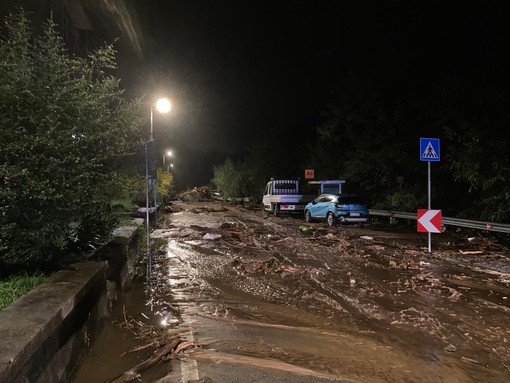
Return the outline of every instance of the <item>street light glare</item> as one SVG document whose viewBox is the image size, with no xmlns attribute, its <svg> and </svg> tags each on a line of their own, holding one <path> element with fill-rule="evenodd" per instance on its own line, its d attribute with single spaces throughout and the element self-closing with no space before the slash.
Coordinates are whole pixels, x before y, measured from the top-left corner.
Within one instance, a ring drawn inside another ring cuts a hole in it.
<svg viewBox="0 0 510 383">
<path fill-rule="evenodd" d="M 172 151 L 168 151 L 167 154 L 168 156 L 172 156 L 173 155 Z"/>
<path fill-rule="evenodd" d="M 162 99 L 158 99 L 156 103 L 156 109 L 161 113 L 168 113 L 171 109 L 171 104 L 169 100 L 165 98 L 160 98 Z"/>
</svg>

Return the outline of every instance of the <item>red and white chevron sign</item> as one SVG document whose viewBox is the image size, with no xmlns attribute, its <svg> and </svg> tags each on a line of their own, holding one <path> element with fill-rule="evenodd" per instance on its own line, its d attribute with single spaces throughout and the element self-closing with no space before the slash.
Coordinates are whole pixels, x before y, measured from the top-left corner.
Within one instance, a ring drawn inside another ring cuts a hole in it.
<svg viewBox="0 0 510 383">
<path fill-rule="evenodd" d="M 442 221 L 442 211 L 440 210 L 418 209 L 417 218 L 417 231 L 420 232 L 441 233 Z"/>
</svg>

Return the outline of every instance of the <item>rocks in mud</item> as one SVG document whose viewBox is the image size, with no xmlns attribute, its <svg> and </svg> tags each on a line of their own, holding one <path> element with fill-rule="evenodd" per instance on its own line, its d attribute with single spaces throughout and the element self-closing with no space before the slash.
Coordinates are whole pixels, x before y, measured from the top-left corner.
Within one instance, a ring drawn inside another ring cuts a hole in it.
<svg viewBox="0 0 510 383">
<path fill-rule="evenodd" d="M 235 224 L 230 222 L 223 222 L 219 227 L 219 229 L 224 230 L 228 230 L 235 229 Z"/>
<path fill-rule="evenodd" d="M 450 352 L 456 352 L 457 350 L 456 346 L 452 345 L 454 344 L 451 344 L 447 345 L 444 349 L 445 351 Z"/>
<path fill-rule="evenodd" d="M 202 238 L 202 239 L 207 240 L 213 240 L 213 241 L 221 238 L 223 236 L 220 234 L 210 233 L 206 233 Z"/>
</svg>

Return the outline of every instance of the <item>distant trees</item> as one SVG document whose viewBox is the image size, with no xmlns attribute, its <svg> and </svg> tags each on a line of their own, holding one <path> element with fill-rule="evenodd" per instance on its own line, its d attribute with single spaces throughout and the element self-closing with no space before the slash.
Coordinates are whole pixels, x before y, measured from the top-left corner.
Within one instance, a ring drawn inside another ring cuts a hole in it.
<svg viewBox="0 0 510 383">
<path fill-rule="evenodd" d="M 493 89 L 489 83 L 472 90 L 462 82 L 452 79 L 444 84 L 429 83 L 425 92 L 419 87 L 411 91 L 413 84 L 403 89 L 387 89 L 380 81 L 372 81 L 368 76 L 360 77 L 350 75 L 342 81 L 336 98 L 325 111 L 323 124 L 318 127 L 316 140 L 310 147 L 310 165 L 315 168 L 319 178 L 331 178 L 340 175 L 347 180 L 346 188 L 351 187 L 368 195 L 373 207 L 412 211 L 419 207 L 426 207 L 426 163 L 419 161 L 418 145 L 419 137 L 439 137 L 441 141 L 442 162 L 433 165 L 433 206 L 445 210 L 446 214 L 482 220 L 510 221 L 510 187 L 508 182 L 510 174 L 509 135 L 500 133 L 508 129 L 510 94 L 505 88 Z M 400 175 L 405 181 L 399 185 L 396 180 Z"/>
<path fill-rule="evenodd" d="M 225 162 L 221 165 L 215 166 L 213 167 L 214 175 L 212 181 L 220 194 L 226 198 L 241 198 L 253 195 L 253 185 L 250 179 L 248 168 L 244 163 L 240 162 L 235 163 L 231 158 L 227 158 Z"/>
<path fill-rule="evenodd" d="M 115 51 L 109 45 L 90 53 L 86 59 L 68 55 L 52 21 L 48 21 L 41 35 L 33 37 L 27 20 L 22 12 L 6 19 L 5 32 L 0 41 L 0 170 L 0 262 L 17 264 L 29 262 L 55 263 L 92 245 L 111 232 L 115 221 L 109 212 L 111 195 L 115 189 L 112 164 L 128 152 L 134 152 L 140 123 L 139 104 L 125 101 L 117 79 L 109 73 L 116 68 Z"/>
<path fill-rule="evenodd" d="M 316 179 L 346 179 L 345 190 L 365 194 L 371 207 L 411 212 L 427 205 L 427 165 L 419 160 L 419 137 L 436 137 L 441 139 L 441 162 L 432 164 L 432 208 L 441 208 L 446 216 L 456 216 L 479 220 L 510 222 L 510 137 L 507 133 L 510 120 L 510 84 L 503 77 L 493 81 L 481 81 L 476 87 L 452 74 L 446 79 L 440 76 L 427 83 L 408 83 L 392 84 L 391 80 L 353 71 L 342 78 L 335 96 L 323 112 L 323 122 L 317 127 L 315 135 L 309 134 L 308 150 L 301 149 L 301 156 L 292 155 L 288 146 L 276 146 L 260 138 L 248 148 L 243 159 L 235 163 L 231 158 L 224 164 L 215 168 L 214 182 L 229 196 L 260 195 L 260 189 L 271 176 L 295 177 L 296 166 L 315 169 Z"/>
<path fill-rule="evenodd" d="M 459 214 L 468 217 L 478 217 L 483 220 L 510 222 L 510 135 L 508 134 L 510 121 L 510 93 L 509 89 L 510 81 L 505 78 L 500 78 L 496 86 L 488 81 L 482 89 L 470 89 L 463 84 L 447 91 L 444 97 L 448 99 L 448 113 L 442 116 L 441 121 L 444 133 L 450 144 L 446 149 L 446 158 L 445 164 L 451 173 L 455 183 L 463 185 L 462 198 L 465 203 Z"/>
<path fill-rule="evenodd" d="M 316 137 L 310 144 L 310 166 L 316 169 L 316 178 L 321 179 L 332 179 L 341 178 L 346 180 L 346 190 L 366 194 L 374 207 L 413 210 L 422 202 L 423 196 L 416 193 L 414 181 L 416 177 L 417 141 L 416 134 L 406 124 L 406 105 L 396 98 L 390 102 L 384 93 L 370 78 L 351 75 L 345 77 L 339 86 L 336 97 L 324 111 L 324 122 L 317 128 Z M 398 185 L 397 177 L 402 177 L 406 181 Z"/>
</svg>

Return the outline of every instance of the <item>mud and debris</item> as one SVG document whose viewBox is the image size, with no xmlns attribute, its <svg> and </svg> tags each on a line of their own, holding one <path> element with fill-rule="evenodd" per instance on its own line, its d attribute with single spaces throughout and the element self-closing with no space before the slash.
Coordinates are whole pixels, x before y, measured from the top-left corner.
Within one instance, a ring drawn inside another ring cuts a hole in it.
<svg viewBox="0 0 510 383">
<path fill-rule="evenodd" d="M 140 362 L 113 378 L 106 380 L 106 383 L 123 383 L 135 381 L 139 381 L 143 372 L 159 362 L 167 362 L 172 359 L 176 359 L 183 355 L 187 351 L 202 347 L 198 342 L 187 340 L 184 335 L 192 330 L 188 328 L 179 329 L 174 331 L 166 331 L 151 324 L 145 323 L 144 320 L 151 320 L 144 312 L 138 313 L 143 319 L 136 319 L 132 316 L 128 316 L 124 307 L 122 320 L 113 322 L 113 324 L 128 332 L 132 333 L 139 344 L 120 354 L 120 358 L 133 353 L 138 354 L 144 352 L 145 358 Z M 164 317 L 163 321 L 167 321 L 166 314 L 170 308 L 178 323 L 183 322 L 179 312 L 168 303 L 163 302 L 163 313 L 159 312 L 155 314 Z"/>
<path fill-rule="evenodd" d="M 329 227 L 321 223 L 306 224 L 299 216 L 273 217 L 250 207 L 217 201 L 176 203 L 175 213 L 165 215 L 160 228 L 151 235 L 157 246 L 152 272 L 151 301 L 155 313 L 163 313 L 167 319 L 165 330 L 179 331 L 192 323 L 204 341 L 195 360 L 261 365 L 270 358 L 278 369 L 341 381 L 386 382 L 510 382 L 510 303 L 510 254 L 506 247 L 481 235 L 470 236 L 456 230 L 433 236 L 434 252 L 428 253 L 427 237 L 408 228 L 397 228 L 375 220 L 366 224 Z M 145 343 L 155 342 L 159 338 L 153 333 Z M 225 331 L 224 326 L 235 323 L 235 329 Z M 183 358 L 193 359 L 193 351 Z M 181 338 L 180 343 L 195 342 Z"/>
<path fill-rule="evenodd" d="M 186 190 L 177 194 L 177 199 L 181 201 L 190 202 L 199 202 L 208 201 L 212 200 L 213 193 L 208 186 L 204 186 L 202 187 L 196 187 L 190 190 Z"/>
</svg>

